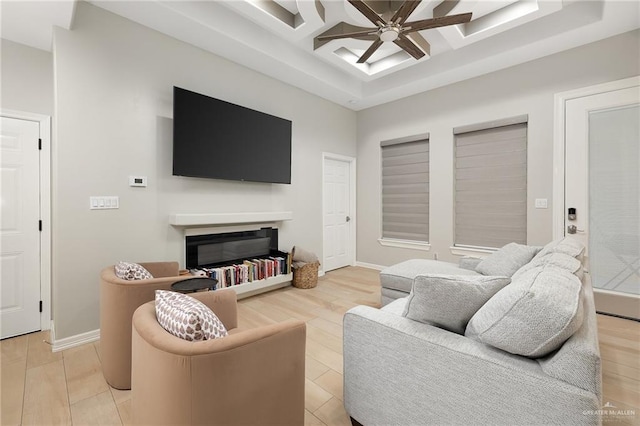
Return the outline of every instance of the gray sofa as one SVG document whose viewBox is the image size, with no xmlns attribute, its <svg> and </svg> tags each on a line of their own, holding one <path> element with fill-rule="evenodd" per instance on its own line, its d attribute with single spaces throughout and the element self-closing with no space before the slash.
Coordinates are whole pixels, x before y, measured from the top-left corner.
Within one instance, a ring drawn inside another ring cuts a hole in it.
<svg viewBox="0 0 640 426">
<path fill-rule="evenodd" d="M 601 409 L 601 373 L 593 292 L 588 274 L 582 269 L 582 251 L 571 242 L 559 241 L 550 244 L 510 276 L 490 276 L 472 273 L 465 276 L 420 273 L 413 280 L 407 297 L 396 298 L 381 309 L 360 305 L 348 311 L 344 318 L 344 401 L 347 412 L 354 420 L 364 425 L 597 425 L 602 421 L 596 412 Z M 470 289 L 470 294 L 459 294 L 456 285 Z M 443 289 L 456 288 L 455 292 L 447 292 Z M 513 263 L 503 271 L 513 270 Z M 404 265 L 406 272 L 412 264 Z"/>
<path fill-rule="evenodd" d="M 419 275 L 428 273 L 435 274 L 462 275 L 479 275 L 475 268 L 481 259 L 467 257 L 463 257 L 458 265 L 448 262 L 425 259 L 413 259 L 385 268 L 380 272 L 381 294 L 381 303 L 383 307 L 394 300 L 408 296 L 411 290 L 414 278 Z"/>
</svg>

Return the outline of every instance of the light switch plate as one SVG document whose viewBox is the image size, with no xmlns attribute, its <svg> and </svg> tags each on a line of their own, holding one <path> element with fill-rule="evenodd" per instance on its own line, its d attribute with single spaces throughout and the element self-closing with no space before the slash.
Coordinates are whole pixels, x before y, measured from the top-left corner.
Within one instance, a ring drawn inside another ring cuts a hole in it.
<svg viewBox="0 0 640 426">
<path fill-rule="evenodd" d="M 91 210 L 98 209 L 119 209 L 119 196 L 90 196 L 90 200 L 89 207 Z"/>
<path fill-rule="evenodd" d="M 546 199 L 535 199 L 535 208 L 540 209 L 544 209 L 548 208 L 548 200 Z"/>
</svg>

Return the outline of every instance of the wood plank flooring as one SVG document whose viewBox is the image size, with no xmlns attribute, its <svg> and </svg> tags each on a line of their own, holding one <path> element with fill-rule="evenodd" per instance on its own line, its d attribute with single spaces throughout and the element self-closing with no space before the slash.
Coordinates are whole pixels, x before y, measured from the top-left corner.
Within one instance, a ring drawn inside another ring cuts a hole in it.
<svg viewBox="0 0 640 426">
<path fill-rule="evenodd" d="M 126 425 L 131 423 L 130 391 L 120 391 L 109 387 L 102 376 L 99 341 L 57 353 L 52 353 L 49 345 L 42 341 L 50 339 L 47 331 L 4 340 L 0 342 L 1 374 L 0 401 L 1 425 Z M 282 321 L 294 317 L 307 322 L 305 425 L 351 425 L 343 407 L 342 316 L 350 308 L 360 304 L 378 306 L 380 297 L 378 271 L 359 267 L 348 267 L 328 273 L 320 279 L 317 287 L 306 290 L 289 287 L 239 301 L 239 326 L 249 328 Z M 603 418 L 604 424 L 628 425 L 640 424 L 640 323 L 606 316 L 598 315 L 599 332 L 603 371 L 603 403 L 611 403 L 619 410 L 634 410 L 636 415 Z"/>
</svg>

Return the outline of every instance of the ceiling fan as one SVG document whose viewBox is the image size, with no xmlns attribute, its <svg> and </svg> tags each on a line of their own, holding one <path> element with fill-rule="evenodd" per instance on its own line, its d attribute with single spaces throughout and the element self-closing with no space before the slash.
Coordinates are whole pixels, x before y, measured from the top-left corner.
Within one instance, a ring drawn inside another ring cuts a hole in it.
<svg viewBox="0 0 640 426">
<path fill-rule="evenodd" d="M 371 45 L 358 60 L 357 63 L 364 63 L 385 42 L 393 42 L 417 60 L 426 55 L 420 45 L 410 38 L 411 33 L 423 30 L 469 22 L 473 13 L 468 13 L 438 17 L 410 22 L 406 21 L 422 0 L 407 0 L 388 18 L 391 13 L 378 14 L 375 10 L 362 0 L 348 0 L 351 4 L 376 26 L 375 28 L 365 28 L 344 24 L 339 24 L 321 35 L 316 37 L 316 41 L 322 44 L 334 39 L 352 38 L 374 40 Z M 336 28 L 346 29 L 347 31 L 336 34 Z"/>
</svg>

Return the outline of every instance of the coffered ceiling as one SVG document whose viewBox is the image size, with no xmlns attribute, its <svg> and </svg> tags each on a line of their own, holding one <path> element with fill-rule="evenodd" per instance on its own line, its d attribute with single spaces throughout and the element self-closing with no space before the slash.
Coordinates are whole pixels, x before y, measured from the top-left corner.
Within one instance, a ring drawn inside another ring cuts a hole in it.
<svg viewBox="0 0 640 426">
<path fill-rule="evenodd" d="M 426 55 L 417 61 L 392 42 L 386 42 L 363 64 L 356 61 L 371 44 L 370 40 L 346 38 L 324 42 L 314 40 L 319 34 L 340 32 L 353 27 L 374 27 L 371 22 L 346 0 L 308 0 L 132 1 L 92 0 L 92 4 L 258 71 L 355 110 L 372 106 L 518 64 L 632 30 L 640 27 L 640 1 L 633 0 L 422 0 L 410 16 L 409 21 L 472 12 L 472 19 L 469 23 L 419 31 L 416 38 Z M 38 17 L 39 27 L 30 28 L 28 24 L 16 25 L 20 31 L 5 26 L 17 13 L 28 14 L 29 6 L 39 2 L 2 2 L 2 37 L 41 48 L 50 48 L 51 24 L 70 28 L 76 2 L 70 1 L 41 1 L 51 12 L 31 10 Z M 402 5 L 402 0 L 366 1 L 378 14 L 392 13 Z M 48 15 L 51 21 L 45 32 L 41 21 Z M 41 33 L 39 45 L 35 41 L 34 33 Z"/>
</svg>

